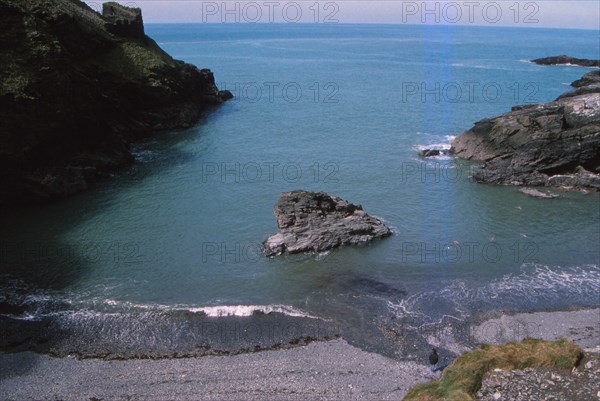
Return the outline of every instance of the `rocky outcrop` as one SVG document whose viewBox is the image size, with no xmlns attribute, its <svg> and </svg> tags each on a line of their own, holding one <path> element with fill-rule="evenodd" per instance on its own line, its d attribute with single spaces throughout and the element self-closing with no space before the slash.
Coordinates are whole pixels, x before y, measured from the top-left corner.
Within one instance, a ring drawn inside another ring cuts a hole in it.
<svg viewBox="0 0 600 401">
<path fill-rule="evenodd" d="M 436 149 L 424 149 L 420 151 L 419 152 L 419 156 L 422 157 L 431 157 L 438 156 L 441 154 L 440 150 Z"/>
<path fill-rule="evenodd" d="M 564 55 L 557 56 L 553 56 L 535 59 L 530 61 L 534 63 L 541 65 L 557 65 L 566 64 L 582 66 L 587 67 L 600 67 L 600 60 L 581 59 Z"/>
<path fill-rule="evenodd" d="M 479 182 L 513 185 L 544 186 L 600 191 L 600 85 L 596 83 L 597 75 L 589 73 L 577 82 L 579 86 L 575 90 L 562 95 L 555 101 L 545 104 L 537 104 L 513 107 L 511 112 L 479 121 L 469 130 L 463 133 L 452 142 L 451 152 L 460 158 L 484 162 L 482 168 L 474 172 L 474 179 Z"/>
<path fill-rule="evenodd" d="M 263 244 L 263 251 L 266 256 L 275 256 L 285 253 L 320 252 L 345 245 L 365 245 L 377 238 L 382 238 L 392 234 L 391 230 L 379 219 L 369 216 L 360 206 L 323 192 L 312 192 L 297 190 L 282 193 L 275 206 L 274 211 L 279 229 L 278 233 L 268 238 Z"/>
<path fill-rule="evenodd" d="M 576 88 L 583 87 L 594 84 L 600 84 L 600 70 L 594 70 L 583 75 L 583 77 L 578 80 L 575 81 L 570 85 Z"/>
<path fill-rule="evenodd" d="M 139 138 L 161 130 L 186 127 L 196 122 L 208 105 L 221 103 L 231 94 L 217 90 L 212 72 L 173 59 L 144 33 L 141 11 L 110 3 L 104 3 L 104 16 L 97 13 L 79 0 L 0 0 L 1 25 L 0 36 L 0 194 L 0 204 L 42 201 L 64 197 L 85 189 L 90 183 L 131 162 L 130 143 Z"/>
</svg>

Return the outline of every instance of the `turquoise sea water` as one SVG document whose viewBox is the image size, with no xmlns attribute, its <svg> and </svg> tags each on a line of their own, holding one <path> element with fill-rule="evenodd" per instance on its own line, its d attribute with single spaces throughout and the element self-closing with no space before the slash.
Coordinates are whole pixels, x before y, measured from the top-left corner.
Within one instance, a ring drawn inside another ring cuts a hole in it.
<svg viewBox="0 0 600 401">
<path fill-rule="evenodd" d="M 233 25 L 225 24 L 147 25 L 147 33 L 174 57 L 213 70 L 219 87 L 231 90 L 237 98 L 209 111 L 199 125 L 183 131 L 165 133 L 135 145 L 136 165 L 86 192 L 60 203 L 2 217 L 2 256 L 3 298 L 36 306 L 28 317 L 51 312 L 56 302 L 71 311 L 114 312 L 154 309 L 204 310 L 210 314 L 244 314 L 260 308 L 322 317 L 350 327 L 376 327 L 379 321 L 412 315 L 429 323 L 445 316 L 464 320 L 480 312 L 500 310 L 536 310 L 600 305 L 600 206 L 598 194 L 565 193 L 551 201 L 528 198 L 513 188 L 477 184 L 470 181 L 471 164 L 444 156 L 421 161 L 416 154 L 424 147 L 448 148 L 452 138 L 483 118 L 509 111 L 514 104 L 552 101 L 589 69 L 570 66 L 537 66 L 525 60 L 559 54 L 599 58 L 597 31 L 471 27 L 364 25 Z M 320 255 L 300 255 L 270 259 L 260 256 L 259 244 L 277 230 L 272 208 L 281 192 L 295 189 L 322 190 L 362 205 L 367 212 L 381 218 L 394 229 L 394 236 L 362 248 L 344 248 Z"/>
</svg>

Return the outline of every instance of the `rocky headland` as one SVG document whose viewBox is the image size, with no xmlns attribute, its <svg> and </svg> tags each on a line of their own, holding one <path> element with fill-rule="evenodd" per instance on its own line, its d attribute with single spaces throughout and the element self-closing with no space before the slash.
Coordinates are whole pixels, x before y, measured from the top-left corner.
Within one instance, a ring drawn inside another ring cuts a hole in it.
<svg viewBox="0 0 600 401">
<path fill-rule="evenodd" d="M 277 221 L 279 232 L 269 237 L 263 244 L 263 251 L 266 256 L 274 256 L 286 253 L 292 254 L 307 252 L 322 252 L 345 245 L 365 245 L 375 239 L 385 237 L 392 234 L 391 230 L 379 219 L 369 216 L 360 205 L 356 205 L 340 198 L 323 192 L 313 192 L 297 190 L 282 193 L 275 206 L 274 211 Z"/>
<path fill-rule="evenodd" d="M 483 162 L 482 168 L 474 172 L 474 179 L 479 182 L 496 184 L 559 187 L 565 189 L 600 191 L 600 71 L 591 71 L 571 85 L 576 88 L 560 96 L 554 101 L 544 104 L 533 104 L 513 107 L 511 112 L 478 121 L 472 128 L 458 136 L 452 143 L 451 152 L 460 158 Z"/>
<path fill-rule="evenodd" d="M 600 67 L 600 60 L 582 59 L 577 58 L 564 55 L 557 56 L 552 56 L 530 60 L 534 63 L 541 65 L 575 65 L 587 67 Z"/>
<path fill-rule="evenodd" d="M 162 50 L 152 39 L 145 35 L 141 10 L 122 6 L 116 3 L 104 3 L 102 16 L 79 0 L 0 0 L 0 12 L 3 16 L 0 34 L 0 73 L 2 78 L 0 88 L 0 204 L 9 204 L 44 201 L 65 197 L 83 190 L 92 182 L 133 161 L 129 146 L 132 141 L 159 131 L 187 127 L 196 122 L 207 107 L 230 98 L 231 94 L 216 87 L 212 72 L 174 59 Z"/>
</svg>

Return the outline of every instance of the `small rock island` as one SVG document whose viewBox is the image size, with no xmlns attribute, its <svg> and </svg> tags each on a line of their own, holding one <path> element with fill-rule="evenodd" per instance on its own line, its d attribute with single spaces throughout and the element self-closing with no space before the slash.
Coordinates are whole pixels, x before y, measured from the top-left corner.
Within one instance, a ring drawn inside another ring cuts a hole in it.
<svg viewBox="0 0 600 401">
<path fill-rule="evenodd" d="M 534 63 L 541 65 L 576 65 L 586 67 L 600 67 L 600 60 L 582 59 L 577 58 L 564 55 L 560 55 L 558 56 L 553 56 L 535 59 L 530 61 Z"/>
<path fill-rule="evenodd" d="M 369 216 L 360 205 L 353 204 L 336 196 L 332 196 L 323 192 L 312 192 L 300 190 L 282 193 L 274 209 L 279 230 L 277 234 L 270 236 L 263 244 L 263 251 L 266 256 L 275 256 L 287 253 L 291 254 L 307 252 L 321 252 L 346 245 L 365 245 L 375 239 L 387 237 L 392 234 L 391 230 L 379 219 Z"/>
</svg>

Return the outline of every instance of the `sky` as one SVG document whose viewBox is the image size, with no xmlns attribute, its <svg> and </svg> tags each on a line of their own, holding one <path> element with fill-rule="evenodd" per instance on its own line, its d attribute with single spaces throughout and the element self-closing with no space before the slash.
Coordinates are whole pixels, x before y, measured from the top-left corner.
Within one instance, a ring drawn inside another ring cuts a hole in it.
<svg viewBox="0 0 600 401">
<path fill-rule="evenodd" d="M 120 4 L 142 8 L 145 23 L 233 23 L 237 22 L 256 23 L 374 23 L 397 24 L 434 24 L 570 28 L 593 29 L 600 31 L 600 0 L 538 0 L 534 1 L 522 0 L 466 0 L 462 1 L 430 0 L 423 1 L 387 0 L 218 0 L 211 1 L 201 0 L 121 0 Z M 101 9 L 102 0 L 84 0 L 88 5 L 97 10 Z"/>
</svg>

